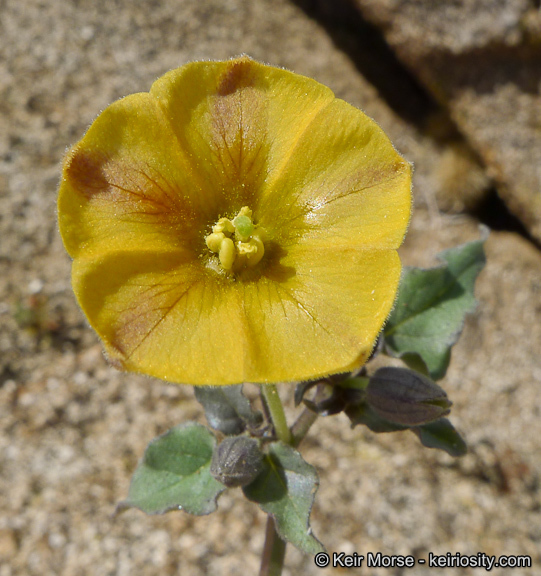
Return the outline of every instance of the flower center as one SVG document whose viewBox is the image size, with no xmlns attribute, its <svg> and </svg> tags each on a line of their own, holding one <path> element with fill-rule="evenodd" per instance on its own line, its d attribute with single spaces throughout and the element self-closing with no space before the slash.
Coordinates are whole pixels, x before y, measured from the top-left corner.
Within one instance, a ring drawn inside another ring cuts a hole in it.
<svg viewBox="0 0 541 576">
<path fill-rule="evenodd" d="M 212 229 L 212 233 L 205 237 L 206 246 L 213 252 L 217 254 L 222 268 L 227 271 L 237 272 L 246 267 L 252 267 L 259 263 L 264 254 L 264 242 L 266 234 L 263 228 L 254 224 L 252 220 L 252 211 L 245 205 L 233 220 L 221 217 Z"/>
</svg>

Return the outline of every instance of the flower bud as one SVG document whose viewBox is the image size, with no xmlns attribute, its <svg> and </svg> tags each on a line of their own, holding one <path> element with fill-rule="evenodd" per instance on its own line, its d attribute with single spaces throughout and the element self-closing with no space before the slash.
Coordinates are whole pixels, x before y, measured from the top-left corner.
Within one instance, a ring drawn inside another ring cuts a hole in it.
<svg viewBox="0 0 541 576">
<path fill-rule="evenodd" d="M 452 404 L 448 399 L 446 392 L 426 376 L 408 369 L 393 367 L 385 367 L 377 370 L 370 380 L 366 390 L 366 401 L 379 416 L 393 423 L 406 426 L 418 426 L 438 419 L 448 414 Z"/>
<path fill-rule="evenodd" d="M 211 462 L 210 473 L 217 480 L 228 487 L 232 487 L 245 486 L 251 483 L 259 474 L 263 468 L 263 456 L 255 439 L 244 436 L 226 437 L 216 449 Z"/>
</svg>

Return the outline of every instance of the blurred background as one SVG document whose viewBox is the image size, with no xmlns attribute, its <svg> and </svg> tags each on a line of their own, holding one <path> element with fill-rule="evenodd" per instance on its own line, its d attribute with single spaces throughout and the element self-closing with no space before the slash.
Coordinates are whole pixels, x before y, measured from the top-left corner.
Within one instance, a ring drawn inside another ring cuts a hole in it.
<svg viewBox="0 0 541 576">
<path fill-rule="evenodd" d="M 100 111 L 117 98 L 147 89 L 164 72 L 196 59 L 225 59 L 242 54 L 313 77 L 375 119 L 414 168 L 415 211 L 401 256 L 406 265 L 434 266 L 438 251 L 479 237 L 480 222 L 493 229 L 486 245 L 488 263 L 477 284 L 478 309 L 469 317 L 443 385 L 454 404 L 451 419 L 470 447 L 461 460 L 422 447 L 412 434 L 375 435 L 363 428 L 350 429 L 347 418 L 319 419 L 303 447 L 303 456 L 319 470 L 321 485 L 313 512 L 313 530 L 331 552 L 427 555 L 431 553 L 531 555 L 534 569 L 499 569 L 497 574 L 541 574 L 541 95 L 541 14 L 538 0 L 143 0 L 0 0 L 0 576 L 91 575 L 257 574 L 266 516 L 234 490 L 221 497 L 217 513 L 199 519 L 180 512 L 150 518 L 135 510 L 112 518 L 116 503 L 127 496 L 130 477 L 149 440 L 185 419 L 205 421 L 191 389 L 116 371 L 107 365 L 97 338 L 78 309 L 70 288 L 70 262 L 58 235 L 55 207 L 61 160 L 68 146 L 77 141 Z M 333 574 L 339 571 L 316 569 L 313 560 L 290 548 L 284 574 Z M 378 574 L 378 570 L 355 569 L 354 574 Z M 440 569 L 439 575 L 456 574 L 456 569 Z M 380 574 L 399 575 L 399 570 L 385 569 Z"/>
</svg>

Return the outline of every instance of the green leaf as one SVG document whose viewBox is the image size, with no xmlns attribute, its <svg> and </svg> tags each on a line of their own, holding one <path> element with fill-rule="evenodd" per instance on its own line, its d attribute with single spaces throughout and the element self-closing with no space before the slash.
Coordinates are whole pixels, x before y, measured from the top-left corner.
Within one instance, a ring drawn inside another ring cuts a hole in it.
<svg viewBox="0 0 541 576">
<path fill-rule="evenodd" d="M 483 247 L 487 234 L 480 240 L 464 244 L 443 252 L 437 256 L 446 264 L 442 267 L 429 269 L 409 268 L 404 270 L 397 300 L 384 331 L 386 353 L 401 358 L 411 367 L 422 372 L 424 363 L 430 376 L 436 380 L 444 377 L 450 360 L 451 348 L 456 342 L 463 328 L 465 315 L 474 310 L 476 303 L 474 296 L 474 283 L 486 260 Z"/>
<path fill-rule="evenodd" d="M 464 455 L 467 451 L 467 447 L 464 441 L 447 418 L 443 418 L 434 422 L 412 429 L 418 436 L 422 444 L 427 447 L 440 449 L 445 451 L 452 456 L 456 457 Z"/>
<path fill-rule="evenodd" d="M 158 514 L 174 509 L 182 509 L 191 514 L 204 515 L 213 512 L 216 508 L 216 500 L 225 487 L 210 475 L 210 463 L 216 442 L 212 433 L 202 425 L 191 422 L 176 427 L 151 441 L 146 450 L 143 458 L 133 475 L 127 500 L 119 505 L 119 509 L 135 507 L 148 514 Z"/>
<path fill-rule="evenodd" d="M 442 418 L 434 422 L 416 427 L 410 427 L 394 424 L 378 415 L 371 406 L 365 403 L 349 407 L 344 411 L 350 419 L 353 427 L 360 424 L 366 425 L 372 432 L 379 433 L 398 432 L 409 429 L 416 434 L 423 445 L 429 448 L 435 448 L 443 450 L 454 457 L 462 456 L 468 451 L 465 443 L 461 436 L 456 431 L 448 419 Z"/>
<path fill-rule="evenodd" d="M 249 485 L 242 489 L 248 499 L 259 504 L 263 511 L 271 515 L 275 520 L 277 532 L 282 539 L 291 543 L 305 553 L 314 554 L 324 550 L 323 546 L 312 534 L 309 522 L 309 518 L 315 495 L 319 482 L 316 470 L 304 460 L 298 451 L 291 447 L 280 442 L 274 442 L 269 447 L 269 451 L 264 460 L 264 468 L 260 475 Z"/>
<path fill-rule="evenodd" d="M 242 385 L 236 385 L 232 386 L 220 386 L 216 387 L 206 386 L 198 386 L 194 387 L 195 396 L 198 402 L 203 406 L 208 423 L 213 428 L 227 435 L 236 435 L 242 433 L 245 429 L 247 424 L 255 426 L 261 423 L 262 419 L 261 413 L 253 411 L 249 401 L 242 393 Z"/>
</svg>

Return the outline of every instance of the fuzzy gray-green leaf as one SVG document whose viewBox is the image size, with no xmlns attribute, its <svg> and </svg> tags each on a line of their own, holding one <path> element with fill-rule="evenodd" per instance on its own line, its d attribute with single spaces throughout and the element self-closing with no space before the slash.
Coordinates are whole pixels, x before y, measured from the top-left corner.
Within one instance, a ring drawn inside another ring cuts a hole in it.
<svg viewBox="0 0 541 576">
<path fill-rule="evenodd" d="M 264 468 L 260 475 L 249 485 L 243 489 L 247 498 L 259 504 L 264 511 L 274 517 L 277 531 L 282 539 L 291 543 L 305 553 L 314 554 L 324 550 L 323 546 L 312 534 L 309 522 L 309 518 L 315 495 L 319 482 L 316 470 L 305 461 L 297 450 L 280 442 L 275 442 L 269 446 L 269 451 L 264 460 Z"/>
<path fill-rule="evenodd" d="M 467 446 L 462 438 L 455 429 L 449 420 L 444 417 L 434 422 L 412 429 L 418 436 L 422 444 L 426 447 L 440 449 L 455 457 L 462 456 L 467 453 Z"/>
<path fill-rule="evenodd" d="M 214 436 L 206 427 L 193 422 L 173 428 L 163 435 L 154 439 L 148 446 L 143 458 L 133 475 L 127 500 L 119 505 L 120 509 L 135 507 L 148 514 L 158 514 L 174 509 L 182 509 L 192 514 L 203 515 L 213 512 L 216 508 L 216 498 L 226 488 L 210 475 L 210 463 L 216 442 Z"/>
<path fill-rule="evenodd" d="M 247 424 L 255 426 L 261 422 L 261 414 L 252 410 L 249 400 L 242 393 L 242 385 L 236 385 L 232 386 L 198 386 L 194 387 L 195 396 L 199 403 L 203 406 L 208 423 L 213 428 L 227 435 L 236 435 L 242 433 L 245 429 Z"/>
<path fill-rule="evenodd" d="M 384 331 L 386 351 L 394 356 L 401 357 L 406 361 L 410 358 L 420 358 L 427 368 L 430 376 L 435 380 L 440 379 L 445 375 L 450 360 L 451 348 L 456 342 L 463 328 L 465 315 L 475 309 L 474 285 L 477 277 L 484 266 L 485 258 L 483 247 L 486 237 L 439 253 L 438 258 L 444 262 L 444 266 L 430 269 L 408 268 L 404 270 L 396 303 Z"/>
</svg>

